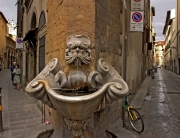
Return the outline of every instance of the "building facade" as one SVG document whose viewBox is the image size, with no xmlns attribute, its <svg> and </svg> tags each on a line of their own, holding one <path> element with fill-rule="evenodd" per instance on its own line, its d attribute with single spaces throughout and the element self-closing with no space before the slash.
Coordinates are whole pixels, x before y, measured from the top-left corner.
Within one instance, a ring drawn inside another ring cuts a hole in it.
<svg viewBox="0 0 180 138">
<path fill-rule="evenodd" d="M 18 12 L 18 26 L 17 35 L 18 37 L 22 37 L 24 42 L 24 48 L 22 52 L 23 58 L 21 59 L 23 64 L 22 69 L 23 69 L 22 76 L 22 80 L 23 86 L 24 86 L 33 79 L 36 75 L 38 73 L 45 67 L 45 51 L 46 31 L 46 0 L 40 1 L 42 0 L 36 0 L 38 1 L 32 0 L 20 0 L 17 2 Z"/>
<path fill-rule="evenodd" d="M 2 67 L 6 69 L 10 67 L 13 61 L 17 61 L 17 59 L 18 55 L 15 47 L 16 46 L 15 39 L 16 34 L 15 36 L 15 34 L 11 34 L 11 32 L 9 32 L 9 29 L 13 29 L 12 25 L 11 27 L 10 25 L 12 24 L 8 22 L 2 12 L 0 12 L 0 42 L 1 40 L 0 47 L 0 63 L 2 66 Z"/>
<path fill-rule="evenodd" d="M 166 66 L 166 70 L 167 69 L 173 72 L 177 73 L 178 68 L 177 51 L 177 43 L 176 22 L 175 9 L 173 9 L 168 11 L 167 12 L 166 19 L 164 28 L 163 32 L 165 40 L 165 44 L 164 59 L 164 66 Z"/>
<path fill-rule="evenodd" d="M 164 41 L 157 41 L 156 43 L 155 41 L 154 52 L 154 61 L 153 66 L 160 66 L 161 67 L 162 66 L 163 68 L 164 64 L 164 50 L 165 46 L 164 45 Z"/>
</svg>

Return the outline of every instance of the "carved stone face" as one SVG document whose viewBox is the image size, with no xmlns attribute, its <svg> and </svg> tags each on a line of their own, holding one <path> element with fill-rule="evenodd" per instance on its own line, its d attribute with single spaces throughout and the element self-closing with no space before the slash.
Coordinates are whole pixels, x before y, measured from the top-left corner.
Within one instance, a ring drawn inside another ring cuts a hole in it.
<svg viewBox="0 0 180 138">
<path fill-rule="evenodd" d="M 68 64 L 73 63 L 76 65 L 74 66 L 81 66 L 81 63 L 88 64 L 90 63 L 91 54 L 91 50 L 89 48 L 91 42 L 90 41 L 88 37 L 84 35 L 72 35 L 68 36 L 68 37 L 66 41 L 67 43 L 67 47 L 65 53 L 65 57 L 66 61 Z"/>
</svg>

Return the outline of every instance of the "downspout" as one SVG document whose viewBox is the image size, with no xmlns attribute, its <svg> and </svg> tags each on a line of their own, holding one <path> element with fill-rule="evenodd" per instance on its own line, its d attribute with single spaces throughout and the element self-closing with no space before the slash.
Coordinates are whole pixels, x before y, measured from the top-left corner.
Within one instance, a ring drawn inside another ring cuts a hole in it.
<svg viewBox="0 0 180 138">
<path fill-rule="evenodd" d="M 176 43 L 177 51 L 177 56 L 178 68 L 178 72 L 176 73 L 180 74 L 180 64 L 179 57 L 178 44 L 178 40 L 179 34 L 178 36 L 179 33 L 178 23 L 179 24 L 178 20 L 179 22 L 178 17 L 178 0 L 175 1 L 177 1 L 176 8 L 176 13 L 177 11 L 176 16 L 176 21 L 177 19 L 176 23 L 177 27 L 176 32 L 177 30 L 176 34 L 177 38 L 177 45 Z"/>
<path fill-rule="evenodd" d="M 125 31 L 124 38 L 124 46 L 123 61 L 123 77 L 124 81 L 127 81 L 126 77 L 127 63 L 127 43 L 128 35 L 129 31 L 127 31 L 127 25 L 128 19 L 126 18 L 130 16 L 128 15 L 127 11 L 128 13 L 127 9 L 123 11 L 126 13 L 124 15 L 125 19 L 124 26 L 125 30 L 124 33 Z"/>
<path fill-rule="evenodd" d="M 22 55 L 23 57 L 22 63 L 23 61 L 22 68 L 22 82 L 24 87 L 22 88 L 25 88 L 26 84 L 26 44 L 24 44 Z"/>
</svg>

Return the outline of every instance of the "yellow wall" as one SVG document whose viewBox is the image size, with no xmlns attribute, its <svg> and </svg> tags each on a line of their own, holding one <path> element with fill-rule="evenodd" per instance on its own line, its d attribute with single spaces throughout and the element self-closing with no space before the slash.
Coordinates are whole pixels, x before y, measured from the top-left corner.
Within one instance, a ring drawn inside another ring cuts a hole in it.
<svg viewBox="0 0 180 138">
<path fill-rule="evenodd" d="M 3 60 L 4 60 L 4 50 L 5 52 L 6 43 L 7 29 L 6 21 L 4 19 L 0 13 L 0 57 L 3 58 Z M 0 61 L 2 65 L 4 67 L 3 63 L 4 63 L 4 61 L 2 61 Z"/>
</svg>

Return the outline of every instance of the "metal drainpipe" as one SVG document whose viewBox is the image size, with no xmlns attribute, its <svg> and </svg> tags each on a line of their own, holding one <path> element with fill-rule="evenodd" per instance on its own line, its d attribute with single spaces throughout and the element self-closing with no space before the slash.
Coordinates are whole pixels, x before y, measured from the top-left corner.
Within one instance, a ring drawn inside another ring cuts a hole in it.
<svg viewBox="0 0 180 138">
<path fill-rule="evenodd" d="M 178 45 L 178 39 L 179 35 L 178 37 L 179 31 L 178 24 L 179 24 L 178 20 L 179 22 L 178 16 L 179 18 L 178 13 L 178 6 L 179 8 L 178 4 L 178 0 L 177 0 L 176 9 L 176 13 L 177 11 L 176 16 L 176 18 L 177 22 L 176 20 L 177 25 L 176 23 L 177 27 L 177 33 L 176 31 L 177 35 L 176 33 L 177 39 L 177 45 L 176 43 L 177 51 L 177 61 L 179 65 L 180 63 L 179 62 L 179 58 L 178 54 L 179 56 Z M 178 72 L 180 75 L 180 65 L 178 67 Z"/>
<path fill-rule="evenodd" d="M 22 82 L 24 87 L 26 84 L 26 44 L 24 44 L 23 52 L 22 53 L 23 56 L 22 63 L 23 61 L 22 66 L 22 75 L 23 79 L 22 77 L 23 80 Z"/>
<path fill-rule="evenodd" d="M 129 32 L 127 32 L 124 37 L 124 64 L 123 62 L 124 70 L 124 74 L 123 72 L 124 76 L 124 81 L 126 81 L 126 74 L 127 64 L 126 66 L 127 60 L 127 56 L 126 58 L 127 54 L 127 43 L 128 35 L 127 37 L 128 33 Z"/>
<path fill-rule="evenodd" d="M 127 24 L 126 24 L 128 21 L 127 22 L 127 17 L 129 17 L 127 14 L 127 10 L 124 10 L 125 14 L 124 13 L 125 17 L 125 24 L 124 28 L 125 28 L 125 33 L 126 31 L 124 38 L 124 52 L 123 56 L 124 54 L 123 63 L 123 74 L 124 78 L 123 76 L 125 82 L 126 80 L 126 71 L 127 67 L 126 64 L 127 60 L 126 62 L 127 58 L 126 59 L 127 54 L 127 39 L 128 37 L 127 36 L 129 31 L 127 31 Z"/>
<path fill-rule="evenodd" d="M 45 105 L 46 104 L 42 103 L 42 123 L 45 123 Z"/>
</svg>

